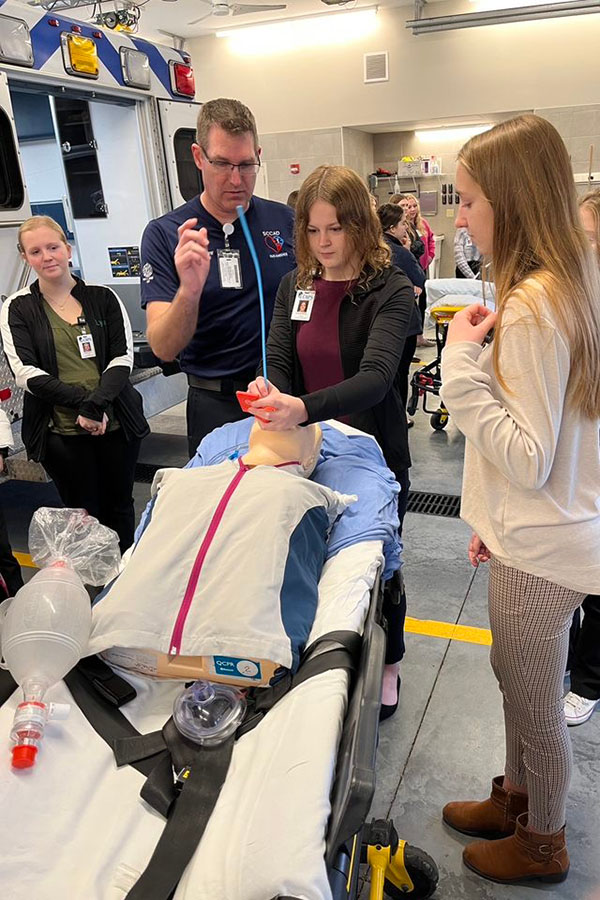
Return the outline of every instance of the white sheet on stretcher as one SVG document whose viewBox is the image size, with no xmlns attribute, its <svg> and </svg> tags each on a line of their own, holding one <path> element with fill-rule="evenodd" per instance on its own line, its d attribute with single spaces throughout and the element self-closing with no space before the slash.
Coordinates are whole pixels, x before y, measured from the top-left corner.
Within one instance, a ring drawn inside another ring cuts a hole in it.
<svg viewBox="0 0 600 900">
<path fill-rule="evenodd" d="M 174 900 L 267 900 L 280 894 L 307 900 L 326 900 L 331 897 L 323 856 L 336 754 L 346 706 L 347 673 L 334 669 L 308 680 L 284 697 L 255 729 L 240 739 L 235 746 L 230 771 L 202 841 L 177 890 Z M 144 777 L 129 765 L 117 771 L 112 753 L 74 703 L 68 721 L 49 724 L 35 769 L 19 773 L 10 769 L 8 736 L 19 695 L 17 691 L 0 710 L 0 791 L 0 846 L 2 850 L 0 897 L 10 900 L 58 900 L 122 900 L 145 867 L 162 832 L 165 821 L 138 797 Z M 376 571 L 382 559 L 381 542 L 365 542 L 345 549 L 326 563 L 321 579 L 319 605 L 310 640 L 333 629 L 362 630 Z M 145 680 L 128 674 L 139 695 L 122 710 L 141 733 L 161 728 L 171 712 L 173 699 L 182 686 L 178 683 Z M 63 682 L 52 690 L 51 700 L 70 703 L 72 699 Z"/>
<path fill-rule="evenodd" d="M 465 306 L 475 303 L 480 303 L 493 310 L 495 309 L 495 285 L 490 282 L 483 282 L 479 279 L 453 278 L 431 279 L 426 282 L 427 307 L 429 314 L 433 308 L 441 306 Z"/>
</svg>

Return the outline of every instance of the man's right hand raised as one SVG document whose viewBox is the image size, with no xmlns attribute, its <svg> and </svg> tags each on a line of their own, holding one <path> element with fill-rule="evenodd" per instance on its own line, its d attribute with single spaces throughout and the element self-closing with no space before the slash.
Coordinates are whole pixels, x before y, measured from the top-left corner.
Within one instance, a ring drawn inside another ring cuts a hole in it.
<svg viewBox="0 0 600 900">
<path fill-rule="evenodd" d="M 202 292 L 208 276 L 210 265 L 209 243 L 206 228 L 195 229 L 198 219 L 192 218 L 187 220 L 179 226 L 178 231 L 179 240 L 174 255 L 174 262 L 180 283 L 180 291 L 191 299 L 198 300 Z"/>
</svg>

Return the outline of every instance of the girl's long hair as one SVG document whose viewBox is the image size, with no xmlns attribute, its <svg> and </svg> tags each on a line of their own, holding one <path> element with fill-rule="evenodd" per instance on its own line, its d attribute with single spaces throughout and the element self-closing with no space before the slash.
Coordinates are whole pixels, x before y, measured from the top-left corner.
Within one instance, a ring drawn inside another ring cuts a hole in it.
<svg viewBox="0 0 600 900">
<path fill-rule="evenodd" d="M 506 387 L 499 365 L 501 350 L 501 324 L 505 302 L 518 287 L 538 320 L 540 312 L 531 278 L 541 285 L 558 326 L 570 349 L 569 395 L 574 406 L 589 418 L 600 418 L 600 270 L 580 221 L 575 186 L 568 153 L 559 133 L 546 119 L 528 113 L 503 123 L 470 139 L 459 152 L 458 159 L 477 183 L 492 206 L 494 216 L 492 261 L 498 317 L 493 344 L 493 363 L 498 380 Z"/>
<path fill-rule="evenodd" d="M 390 264 L 391 254 L 388 246 L 384 239 L 379 219 L 373 208 L 368 189 L 356 172 L 344 166 L 321 165 L 306 178 L 300 189 L 295 212 L 295 252 L 298 269 L 297 285 L 302 289 L 311 288 L 314 277 L 320 275 L 320 265 L 311 252 L 308 239 L 308 230 L 310 211 L 315 202 L 320 200 L 330 204 L 335 208 L 338 221 L 350 243 L 352 251 L 356 258 L 359 285 L 364 286 Z"/>
<path fill-rule="evenodd" d="M 426 230 L 423 217 L 422 217 L 420 205 L 419 201 L 416 195 L 412 194 L 406 194 L 405 199 L 415 201 L 417 206 L 417 214 L 414 221 L 410 221 L 410 227 L 414 229 L 422 236 L 424 235 Z"/>
</svg>

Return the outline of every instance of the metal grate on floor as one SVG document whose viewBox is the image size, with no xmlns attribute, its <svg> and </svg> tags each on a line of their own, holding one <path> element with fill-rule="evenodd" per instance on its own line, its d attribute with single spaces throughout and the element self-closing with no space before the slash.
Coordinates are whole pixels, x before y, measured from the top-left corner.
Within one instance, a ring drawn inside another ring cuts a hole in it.
<svg viewBox="0 0 600 900">
<path fill-rule="evenodd" d="M 141 463 L 137 463 L 135 469 L 135 474 L 134 478 L 135 482 L 151 484 L 157 471 L 163 467 L 153 464 Z"/>
<path fill-rule="evenodd" d="M 460 514 L 460 496 L 414 491 L 410 491 L 408 497 L 407 512 L 419 513 L 423 514 L 454 518 L 458 518 Z"/>
</svg>

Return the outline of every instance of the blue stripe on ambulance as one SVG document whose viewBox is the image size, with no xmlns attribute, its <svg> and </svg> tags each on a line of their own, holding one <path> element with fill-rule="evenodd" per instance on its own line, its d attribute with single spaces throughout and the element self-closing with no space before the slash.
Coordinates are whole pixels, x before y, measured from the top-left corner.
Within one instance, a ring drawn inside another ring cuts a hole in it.
<svg viewBox="0 0 600 900">
<path fill-rule="evenodd" d="M 158 48 L 143 39 L 135 37 L 130 38 L 137 49 L 144 52 L 148 55 L 151 69 L 163 85 L 168 92 L 170 96 L 175 97 L 171 88 L 170 74 L 168 61 L 164 59 Z"/>
<path fill-rule="evenodd" d="M 116 82 L 123 85 L 119 54 L 107 38 L 97 39 L 93 38 L 93 31 L 98 31 L 97 27 L 76 23 L 73 20 L 61 17 L 59 27 L 49 25 L 49 17 L 44 17 L 32 28 L 30 33 L 34 49 L 34 68 L 40 70 L 55 52 L 60 49 L 61 39 L 61 33 L 66 30 L 70 30 L 71 24 L 77 24 L 81 29 L 81 35 L 93 39 L 96 44 L 99 58 Z"/>
<path fill-rule="evenodd" d="M 98 50 L 98 57 L 110 74 L 119 85 L 125 86 L 121 69 L 119 50 L 114 47 L 108 36 L 103 31 L 103 39 L 93 38 L 93 32 L 99 30 L 97 26 L 84 24 L 62 16 L 59 19 L 60 27 L 48 25 L 49 20 L 53 16 L 46 16 L 30 29 L 34 55 L 34 69 L 41 70 L 50 58 L 61 48 L 61 32 L 69 30 L 72 24 L 77 24 L 81 29 L 81 34 L 94 40 Z M 171 97 L 176 97 L 171 88 L 169 66 L 157 47 L 143 40 L 127 36 L 137 48 L 148 55 L 151 69 Z M 0 0 L 0 8 L 7 1 Z"/>
</svg>

